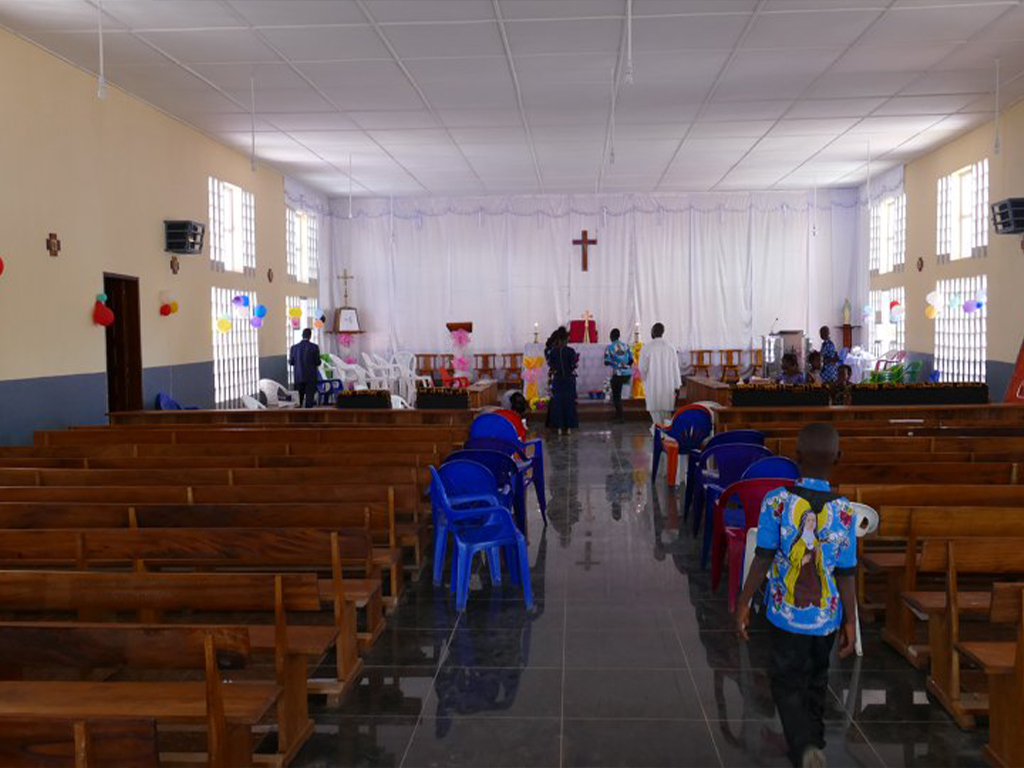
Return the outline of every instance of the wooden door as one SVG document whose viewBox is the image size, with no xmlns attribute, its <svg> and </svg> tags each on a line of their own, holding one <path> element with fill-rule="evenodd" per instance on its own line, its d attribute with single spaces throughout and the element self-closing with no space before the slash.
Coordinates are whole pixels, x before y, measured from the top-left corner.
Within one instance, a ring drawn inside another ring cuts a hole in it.
<svg viewBox="0 0 1024 768">
<path fill-rule="evenodd" d="M 114 323 L 106 328 L 108 411 L 112 412 L 143 409 L 142 388 L 142 371 L 139 284 L 138 278 L 120 275 L 104 274 L 104 290 L 108 298 L 108 305 L 114 313 Z"/>
</svg>

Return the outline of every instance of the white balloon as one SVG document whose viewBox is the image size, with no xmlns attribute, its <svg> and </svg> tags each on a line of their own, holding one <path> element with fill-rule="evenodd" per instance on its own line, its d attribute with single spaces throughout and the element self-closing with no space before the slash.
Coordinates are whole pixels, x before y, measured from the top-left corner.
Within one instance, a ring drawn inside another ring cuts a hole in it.
<svg viewBox="0 0 1024 768">
<path fill-rule="evenodd" d="M 938 308 L 940 305 L 940 297 L 937 291 L 932 291 L 926 296 L 926 300 L 928 304 L 934 307 Z"/>
</svg>

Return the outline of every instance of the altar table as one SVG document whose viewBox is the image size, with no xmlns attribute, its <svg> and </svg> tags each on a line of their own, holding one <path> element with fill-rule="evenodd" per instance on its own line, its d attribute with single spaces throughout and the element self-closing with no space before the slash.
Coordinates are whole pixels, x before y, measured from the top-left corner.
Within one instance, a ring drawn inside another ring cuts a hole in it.
<svg viewBox="0 0 1024 768">
<path fill-rule="evenodd" d="M 606 382 L 610 375 L 610 368 L 604 366 L 604 356 L 605 344 L 570 344 L 580 357 L 577 372 L 577 392 L 580 400 L 586 400 L 588 391 L 603 391 Z M 531 375 L 535 376 L 539 397 L 548 397 L 548 370 L 545 363 L 535 375 L 526 366 L 526 358 L 544 357 L 544 344 L 526 344 L 524 351 L 524 365 L 523 372 L 524 388 L 528 386 Z"/>
</svg>

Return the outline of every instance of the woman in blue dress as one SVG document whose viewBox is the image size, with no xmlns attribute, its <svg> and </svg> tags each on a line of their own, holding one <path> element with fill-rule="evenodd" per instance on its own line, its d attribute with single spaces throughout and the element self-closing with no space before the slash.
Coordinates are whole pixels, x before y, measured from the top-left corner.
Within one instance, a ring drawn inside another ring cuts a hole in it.
<svg viewBox="0 0 1024 768">
<path fill-rule="evenodd" d="M 830 337 L 830 330 L 828 326 L 822 326 L 820 329 L 820 335 L 822 342 L 820 350 L 822 360 L 821 383 L 828 385 L 836 382 L 838 373 L 838 367 L 840 362 L 840 358 L 835 346 Z"/>
<path fill-rule="evenodd" d="M 579 359 L 577 353 L 568 344 L 568 331 L 562 326 L 552 336 L 550 346 L 546 353 L 549 372 L 550 390 L 551 394 L 548 406 L 548 426 L 559 430 L 559 434 L 569 434 L 569 430 L 579 428 L 577 405 L 576 372 Z"/>
</svg>

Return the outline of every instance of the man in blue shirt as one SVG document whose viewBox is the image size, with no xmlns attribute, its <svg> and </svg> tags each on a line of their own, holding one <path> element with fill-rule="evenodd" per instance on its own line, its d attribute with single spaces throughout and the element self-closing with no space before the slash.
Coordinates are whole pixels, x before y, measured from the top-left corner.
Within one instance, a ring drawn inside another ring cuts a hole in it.
<svg viewBox="0 0 1024 768">
<path fill-rule="evenodd" d="M 300 397 L 300 406 L 306 408 L 313 408 L 319 375 L 320 353 L 318 345 L 311 342 L 312 329 L 307 328 L 302 331 L 302 340 L 291 347 L 289 355 L 289 364 L 293 367 L 295 385 Z"/>
<path fill-rule="evenodd" d="M 631 378 L 633 361 L 632 354 L 628 346 L 620 340 L 620 330 L 616 328 L 610 332 L 610 344 L 606 347 L 604 355 L 604 365 L 612 368 L 611 385 L 612 399 L 616 415 L 616 421 L 620 423 L 624 421 L 622 402 L 622 388 Z"/>
<path fill-rule="evenodd" d="M 797 455 L 802 477 L 793 488 L 780 488 L 765 496 L 759 518 L 756 555 L 740 598 L 736 621 L 739 637 L 746 641 L 750 602 L 767 575 L 765 602 L 772 646 L 771 688 L 794 767 L 816 768 L 824 765 L 824 712 L 827 693 L 829 658 L 838 633 L 840 639 L 839 656 L 843 658 L 854 652 L 856 632 L 856 539 L 854 515 L 848 500 L 832 492 L 828 479 L 840 454 L 838 433 L 828 424 L 815 423 L 807 426 L 798 434 Z"/>
</svg>

